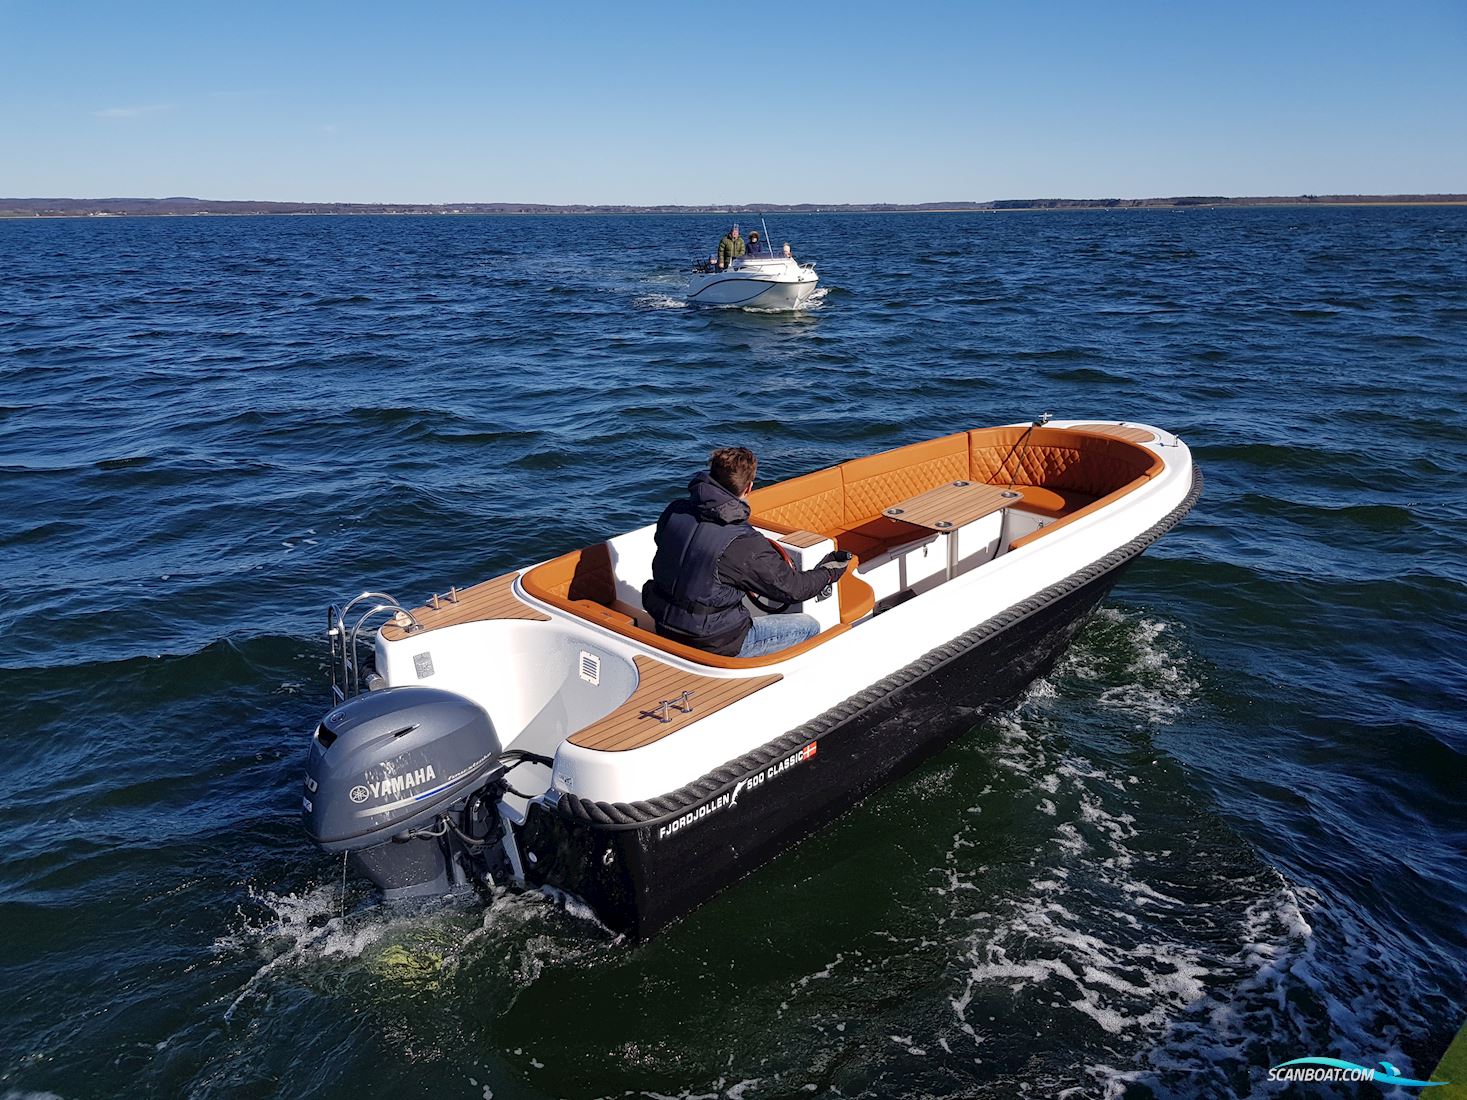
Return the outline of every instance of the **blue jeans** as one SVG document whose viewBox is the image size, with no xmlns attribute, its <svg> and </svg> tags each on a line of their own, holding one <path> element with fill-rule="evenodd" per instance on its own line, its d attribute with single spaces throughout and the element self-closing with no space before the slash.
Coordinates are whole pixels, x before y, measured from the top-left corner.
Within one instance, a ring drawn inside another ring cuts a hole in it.
<svg viewBox="0 0 1467 1100">
<path fill-rule="evenodd" d="M 802 613 L 793 613 L 755 617 L 738 653 L 737 657 L 752 657 L 768 655 L 800 643 L 816 635 L 819 631 L 819 624 L 812 616 Z"/>
</svg>

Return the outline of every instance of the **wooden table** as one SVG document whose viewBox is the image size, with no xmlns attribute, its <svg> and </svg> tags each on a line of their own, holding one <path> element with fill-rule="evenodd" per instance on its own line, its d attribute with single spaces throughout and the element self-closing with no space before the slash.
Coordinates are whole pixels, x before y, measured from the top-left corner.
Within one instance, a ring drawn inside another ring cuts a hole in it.
<svg viewBox="0 0 1467 1100">
<path fill-rule="evenodd" d="M 1022 492 L 986 484 L 959 480 L 937 487 L 884 509 L 883 516 L 921 528 L 950 536 L 963 527 L 1022 500 Z M 953 579 L 957 566 L 957 539 L 948 537 L 946 579 Z"/>
</svg>

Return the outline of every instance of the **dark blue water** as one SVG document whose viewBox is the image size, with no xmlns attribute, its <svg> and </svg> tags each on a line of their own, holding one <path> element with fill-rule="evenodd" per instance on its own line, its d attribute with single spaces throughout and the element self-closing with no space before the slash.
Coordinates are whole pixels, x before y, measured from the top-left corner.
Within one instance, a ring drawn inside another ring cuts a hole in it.
<svg viewBox="0 0 1467 1100">
<path fill-rule="evenodd" d="M 772 235 L 821 265 L 823 296 L 795 316 L 679 309 L 680 271 L 723 232 L 716 218 L 194 218 L 0 222 L 0 690 L 8 709 L 0 730 L 0 1092 L 7 1096 L 934 1097 L 1248 1095 L 1277 1061 L 1317 1053 L 1428 1074 L 1467 1011 L 1467 666 L 1467 209 L 1342 209 L 779 218 Z M 715 444 L 748 443 L 771 479 L 960 428 L 1027 418 L 1047 409 L 1062 417 L 1136 418 L 1182 433 L 1209 477 L 1199 509 L 1128 574 L 1057 671 L 1008 712 L 650 944 L 632 947 L 536 895 L 384 913 L 351 883 L 343 901 L 338 865 L 306 847 L 295 817 L 307 733 L 326 704 L 325 604 L 371 584 L 412 602 L 647 522 Z"/>
</svg>

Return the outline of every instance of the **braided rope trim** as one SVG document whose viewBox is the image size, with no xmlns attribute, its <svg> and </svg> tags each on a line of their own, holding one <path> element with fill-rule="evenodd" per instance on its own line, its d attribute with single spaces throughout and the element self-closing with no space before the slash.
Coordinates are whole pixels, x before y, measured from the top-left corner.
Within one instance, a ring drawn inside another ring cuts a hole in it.
<svg viewBox="0 0 1467 1100">
<path fill-rule="evenodd" d="M 703 803 L 725 787 L 843 725 L 900 688 L 906 687 L 1001 632 L 1135 557 L 1177 525 L 1193 507 L 1204 489 L 1202 472 L 1194 464 L 1192 487 L 1186 499 L 1153 527 L 1084 568 L 1002 612 L 853 695 L 818 716 L 671 793 L 648 800 L 625 803 L 609 803 L 585 799 L 566 791 L 558 793 L 557 810 L 564 817 L 614 829 L 638 828 L 672 816 Z"/>
</svg>

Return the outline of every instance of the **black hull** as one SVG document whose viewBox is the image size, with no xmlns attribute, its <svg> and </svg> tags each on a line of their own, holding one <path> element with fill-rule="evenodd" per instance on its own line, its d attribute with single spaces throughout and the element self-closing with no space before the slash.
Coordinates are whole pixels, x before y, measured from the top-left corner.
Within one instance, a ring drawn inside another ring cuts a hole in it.
<svg viewBox="0 0 1467 1100">
<path fill-rule="evenodd" d="M 815 729 L 786 751 L 787 734 L 776 759 L 715 774 L 726 781 L 699 802 L 636 821 L 594 821 L 565 799 L 555 811 L 533 804 L 520 839 L 530 885 L 553 887 L 583 899 L 609 928 L 636 938 L 649 937 L 949 744 L 988 713 L 1003 706 L 1054 665 L 1093 608 L 1135 559 L 1129 559 L 975 644 L 926 667 L 833 726 Z"/>
</svg>

